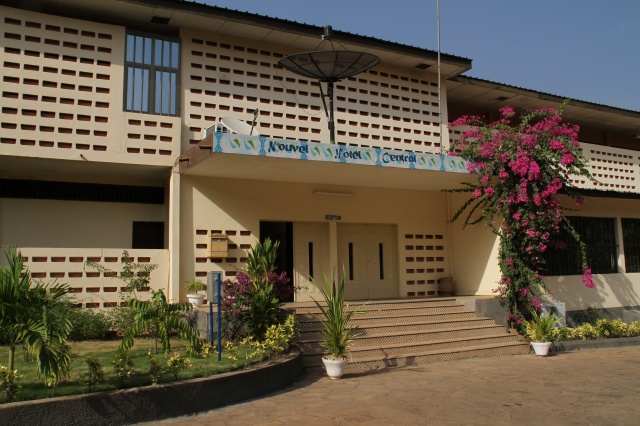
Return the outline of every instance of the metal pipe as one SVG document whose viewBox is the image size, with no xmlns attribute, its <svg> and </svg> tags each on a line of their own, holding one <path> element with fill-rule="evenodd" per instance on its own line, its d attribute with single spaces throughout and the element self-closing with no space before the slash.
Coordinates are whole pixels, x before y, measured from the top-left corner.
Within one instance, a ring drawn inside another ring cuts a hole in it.
<svg viewBox="0 0 640 426">
<path fill-rule="evenodd" d="M 327 94 L 329 101 L 329 121 L 330 143 L 335 145 L 335 135 L 334 116 L 333 93 L 333 81 L 327 81 Z"/>
</svg>

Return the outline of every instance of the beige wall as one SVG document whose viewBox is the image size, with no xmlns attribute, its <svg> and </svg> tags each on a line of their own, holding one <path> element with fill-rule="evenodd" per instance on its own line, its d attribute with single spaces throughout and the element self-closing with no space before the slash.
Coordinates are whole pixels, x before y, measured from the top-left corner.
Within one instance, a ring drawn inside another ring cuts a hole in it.
<svg viewBox="0 0 640 426">
<path fill-rule="evenodd" d="M 2 81 L 1 146 L 3 155 L 82 161 L 143 164 L 157 166 L 171 166 L 180 153 L 181 118 L 123 112 L 125 27 L 47 15 L 0 6 L 0 20 L 3 24 L 0 54 L 0 77 Z"/>
<path fill-rule="evenodd" d="M 132 221 L 160 221 L 167 222 L 167 214 L 165 205 L 156 205 L 115 203 L 18 199 L 0 198 L 0 243 L 21 247 L 63 247 L 88 248 L 131 248 L 132 240 Z"/>
<path fill-rule="evenodd" d="M 399 293 L 401 297 L 424 295 L 435 291 L 436 280 L 449 274 L 448 248 L 449 244 L 446 216 L 446 196 L 438 192 L 378 189 L 343 186 L 335 187 L 302 184 L 241 180 L 221 179 L 187 176 L 183 174 L 181 178 L 180 246 L 181 283 L 195 276 L 205 277 L 207 270 L 224 270 L 227 277 L 233 276 L 234 271 L 245 266 L 246 249 L 257 241 L 260 220 L 302 222 L 324 222 L 324 216 L 328 214 L 342 216 L 341 223 L 396 224 L 398 229 Z M 207 233 L 220 232 L 230 234 L 230 258 L 220 263 L 212 263 L 207 256 Z M 317 190 L 354 193 L 354 197 L 347 197 L 313 194 Z"/>
<path fill-rule="evenodd" d="M 459 295 L 493 295 L 492 289 L 496 288 L 500 275 L 497 259 L 498 253 L 498 239 L 483 225 L 470 226 L 463 230 L 460 221 L 452 224 L 453 256 L 453 274 Z M 597 287 L 593 289 L 586 288 L 582 282 L 580 276 L 555 276 L 546 278 L 551 292 L 547 299 L 565 303 L 567 310 L 577 310 L 589 307 L 606 308 L 625 306 L 640 306 L 640 273 L 624 273 L 624 257 L 621 234 L 619 230 L 616 238 L 618 245 L 618 269 L 621 273 L 593 275 Z M 597 217 L 617 218 L 619 227 L 619 218 L 640 218 L 640 201 L 592 197 L 588 197 L 584 205 L 575 211 L 565 211 L 566 215 Z M 458 206 L 464 197 L 457 195 L 452 197 L 452 207 Z M 576 205 L 565 201 L 565 207 L 576 209 Z"/>
</svg>

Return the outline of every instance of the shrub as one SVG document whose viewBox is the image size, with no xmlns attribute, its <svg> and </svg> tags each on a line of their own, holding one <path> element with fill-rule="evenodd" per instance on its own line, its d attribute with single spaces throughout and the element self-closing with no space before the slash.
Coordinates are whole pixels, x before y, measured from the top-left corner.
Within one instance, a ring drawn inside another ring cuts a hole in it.
<svg viewBox="0 0 640 426">
<path fill-rule="evenodd" d="M 73 341 L 104 339 L 109 329 L 109 322 L 104 312 L 85 308 L 78 308 L 74 309 L 69 309 L 68 318 L 71 323 L 71 331 L 68 338 Z"/>
<path fill-rule="evenodd" d="M 16 394 L 20 388 L 19 382 L 23 377 L 22 375 L 18 374 L 17 370 L 10 371 L 7 367 L 0 365 L 0 388 L 6 402 L 12 402 Z"/>
<path fill-rule="evenodd" d="M 149 351 L 147 355 L 150 366 L 149 372 L 151 379 L 152 385 L 156 385 L 165 371 L 164 367 L 158 362 L 154 355 Z"/>
<path fill-rule="evenodd" d="M 266 331 L 263 344 L 269 355 L 270 356 L 276 356 L 285 352 L 289 349 L 290 344 L 296 335 L 297 331 L 295 316 L 294 314 L 289 314 L 283 324 L 282 323 L 270 326 Z"/>
<path fill-rule="evenodd" d="M 627 333 L 628 337 L 635 337 L 640 336 L 640 322 L 636 321 L 635 321 L 628 325 L 628 328 Z"/>
<path fill-rule="evenodd" d="M 598 333 L 596 329 L 593 325 L 587 323 L 575 328 L 574 331 L 574 338 L 577 340 L 589 340 L 598 338 Z"/>
<path fill-rule="evenodd" d="M 573 333 L 573 329 L 566 326 L 562 327 L 552 329 L 550 340 L 554 342 L 565 341 L 573 340 L 574 338 Z"/>
<path fill-rule="evenodd" d="M 104 378 L 104 371 L 101 365 L 100 360 L 93 356 L 89 356 L 86 360 L 86 363 L 88 367 L 88 371 L 87 371 L 81 375 L 83 381 L 85 386 L 85 391 L 92 392 L 96 387 Z"/>
<path fill-rule="evenodd" d="M 119 380 L 120 387 L 124 387 L 127 383 L 133 371 L 133 361 L 129 356 L 128 352 L 117 352 L 113 357 L 112 365 L 113 365 L 115 374 Z"/>
<path fill-rule="evenodd" d="M 117 337 L 123 337 L 129 330 L 134 322 L 135 312 L 133 309 L 128 306 L 113 307 L 106 311 L 107 329 Z"/>
<path fill-rule="evenodd" d="M 613 320 L 601 319 L 596 322 L 596 330 L 599 337 L 606 338 L 616 338 L 625 337 L 627 334 L 628 325 L 623 322 L 619 319 Z"/>
<path fill-rule="evenodd" d="M 173 374 L 176 380 L 178 380 L 179 373 L 181 370 L 191 368 L 191 362 L 187 359 L 176 353 L 168 359 L 167 364 L 169 368 Z"/>
</svg>

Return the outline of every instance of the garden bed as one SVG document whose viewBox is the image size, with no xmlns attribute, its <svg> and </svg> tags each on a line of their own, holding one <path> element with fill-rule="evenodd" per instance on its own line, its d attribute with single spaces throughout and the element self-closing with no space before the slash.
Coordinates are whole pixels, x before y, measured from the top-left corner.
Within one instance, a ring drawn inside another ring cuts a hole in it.
<svg viewBox="0 0 640 426">
<path fill-rule="evenodd" d="M 45 418 L 46 422 L 50 426 L 93 425 L 117 425 L 148 421 L 153 421 L 210 410 L 267 394 L 286 387 L 296 382 L 302 374 L 302 356 L 295 348 L 292 353 L 283 357 L 238 371 L 209 377 L 123 390 L 87 394 L 5 404 L 0 406 L 0 424 L 22 425 L 29 426 L 42 423 Z"/>
<path fill-rule="evenodd" d="M 620 338 L 605 338 L 586 340 L 577 340 L 554 342 L 553 341 L 552 348 L 554 352 L 563 352 L 575 350 L 610 347 L 616 347 L 640 345 L 640 337 L 622 337 Z"/>
</svg>

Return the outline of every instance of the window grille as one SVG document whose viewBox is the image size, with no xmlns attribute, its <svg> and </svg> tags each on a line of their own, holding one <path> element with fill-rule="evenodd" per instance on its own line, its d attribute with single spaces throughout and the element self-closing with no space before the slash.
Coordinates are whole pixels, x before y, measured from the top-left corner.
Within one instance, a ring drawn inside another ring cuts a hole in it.
<svg viewBox="0 0 640 426">
<path fill-rule="evenodd" d="M 126 111 L 165 115 L 177 115 L 180 50 L 179 40 L 170 38 L 133 33 L 128 33 L 126 38 L 125 61 L 125 103 L 124 107 Z"/>
<path fill-rule="evenodd" d="M 621 218 L 623 241 L 623 247 L 625 259 L 625 269 L 627 273 L 640 272 L 640 219 Z"/>
</svg>

